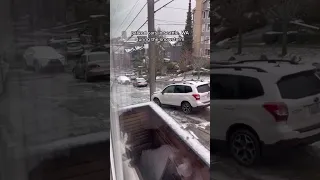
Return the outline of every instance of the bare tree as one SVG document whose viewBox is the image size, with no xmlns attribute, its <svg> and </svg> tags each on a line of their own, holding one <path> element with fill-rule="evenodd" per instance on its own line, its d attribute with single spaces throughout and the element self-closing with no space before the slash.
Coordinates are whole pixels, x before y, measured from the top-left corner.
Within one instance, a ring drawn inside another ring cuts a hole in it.
<svg viewBox="0 0 320 180">
<path fill-rule="evenodd" d="M 281 22 L 282 30 L 282 54 L 280 55 L 284 56 L 287 54 L 288 34 L 288 27 L 291 21 L 295 20 L 298 16 L 299 12 L 301 9 L 300 5 L 297 0 L 281 0 L 280 2 L 276 3 L 273 1 L 268 1 L 269 4 L 265 6 L 268 9 L 265 11 L 266 15 L 270 17 L 276 21 L 280 21 Z"/>
<path fill-rule="evenodd" d="M 178 64 L 180 71 L 182 71 L 185 79 L 186 76 L 186 71 L 188 70 L 188 66 L 191 64 L 193 57 L 192 52 L 188 51 L 183 51 L 181 55 L 179 62 L 178 60 Z"/>
<path fill-rule="evenodd" d="M 193 69 L 197 71 L 197 74 L 199 80 L 200 78 L 200 69 L 204 67 L 210 63 L 210 59 L 206 57 L 202 57 L 201 56 L 193 58 L 192 62 L 191 66 L 192 64 Z"/>
<path fill-rule="evenodd" d="M 220 5 L 219 12 L 223 19 L 223 22 L 228 26 L 232 28 L 237 28 L 238 30 L 238 49 L 237 54 L 241 54 L 242 53 L 243 43 L 243 31 L 246 23 L 246 19 L 245 14 L 246 13 L 249 6 L 249 4 L 253 2 L 252 0 L 220 0 L 218 4 Z"/>
</svg>

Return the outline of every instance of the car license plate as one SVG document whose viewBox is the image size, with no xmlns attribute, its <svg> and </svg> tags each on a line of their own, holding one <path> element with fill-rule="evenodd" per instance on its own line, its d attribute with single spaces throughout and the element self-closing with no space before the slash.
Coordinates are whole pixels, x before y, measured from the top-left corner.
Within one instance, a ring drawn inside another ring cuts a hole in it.
<svg viewBox="0 0 320 180">
<path fill-rule="evenodd" d="M 315 114 L 320 112 L 320 108 L 319 103 L 315 103 L 317 104 L 314 104 L 310 106 L 309 105 L 309 110 L 310 114 Z"/>
</svg>

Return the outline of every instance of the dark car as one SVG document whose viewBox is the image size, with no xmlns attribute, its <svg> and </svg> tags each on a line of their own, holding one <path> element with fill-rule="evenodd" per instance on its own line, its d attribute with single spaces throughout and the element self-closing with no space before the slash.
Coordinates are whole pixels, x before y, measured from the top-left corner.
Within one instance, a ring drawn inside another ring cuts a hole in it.
<svg viewBox="0 0 320 180">
<path fill-rule="evenodd" d="M 143 78 L 136 78 L 133 82 L 133 86 L 136 87 L 147 87 L 148 86 L 148 82 Z"/>
<path fill-rule="evenodd" d="M 73 73 L 74 78 L 78 79 L 83 78 L 88 82 L 94 79 L 99 77 L 108 78 L 110 75 L 109 57 L 109 53 L 105 52 L 92 52 L 82 55 L 75 66 L 72 71 Z"/>
</svg>

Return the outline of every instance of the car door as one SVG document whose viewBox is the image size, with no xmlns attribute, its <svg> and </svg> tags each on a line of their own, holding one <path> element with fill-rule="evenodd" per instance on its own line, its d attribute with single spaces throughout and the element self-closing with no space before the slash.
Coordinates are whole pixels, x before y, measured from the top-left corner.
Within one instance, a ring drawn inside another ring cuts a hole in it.
<svg viewBox="0 0 320 180">
<path fill-rule="evenodd" d="M 211 139 L 226 140 L 226 134 L 227 130 L 234 119 L 233 118 L 236 114 L 234 105 L 238 88 L 238 83 L 236 77 L 233 75 L 211 74 L 210 81 L 211 100 L 210 103 L 211 126 L 211 134 L 210 132 Z"/>
<path fill-rule="evenodd" d="M 180 106 L 182 101 L 184 101 L 186 98 L 186 87 L 188 86 L 182 85 L 176 85 L 175 88 L 174 92 L 171 97 L 172 105 L 176 106 Z"/>
<path fill-rule="evenodd" d="M 162 94 L 160 100 L 162 104 L 172 105 L 172 101 L 171 99 L 174 93 L 175 85 L 169 85 L 171 86 L 167 86 L 162 92 Z"/>
</svg>

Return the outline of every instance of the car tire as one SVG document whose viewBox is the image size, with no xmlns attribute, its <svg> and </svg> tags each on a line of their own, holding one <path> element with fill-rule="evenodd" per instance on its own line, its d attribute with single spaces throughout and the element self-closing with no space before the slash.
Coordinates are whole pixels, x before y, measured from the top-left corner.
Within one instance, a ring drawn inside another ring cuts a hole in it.
<svg viewBox="0 0 320 180">
<path fill-rule="evenodd" d="M 181 105 L 181 110 L 186 114 L 191 114 L 193 110 L 193 108 L 189 102 L 182 102 Z"/>
<path fill-rule="evenodd" d="M 229 150 L 233 158 L 240 164 L 244 166 L 251 166 L 256 164 L 260 161 L 261 157 L 261 146 L 259 140 L 259 139 L 255 134 L 250 131 L 246 129 L 240 129 L 233 131 L 229 138 L 228 143 Z"/>
<path fill-rule="evenodd" d="M 76 73 L 74 69 L 72 70 L 73 76 L 75 79 L 79 79 L 79 77 Z"/>
<path fill-rule="evenodd" d="M 155 98 L 153 99 L 154 103 L 156 103 L 160 108 L 162 105 L 159 99 L 157 98 Z"/>
</svg>

